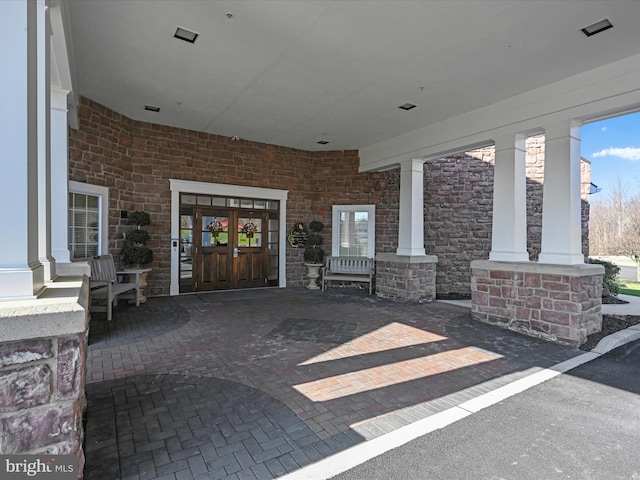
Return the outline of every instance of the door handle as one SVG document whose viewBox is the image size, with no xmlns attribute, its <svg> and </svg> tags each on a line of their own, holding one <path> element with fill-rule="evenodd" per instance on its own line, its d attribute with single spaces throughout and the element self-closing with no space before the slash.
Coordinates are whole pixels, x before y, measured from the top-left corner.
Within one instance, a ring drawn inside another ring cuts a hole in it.
<svg viewBox="0 0 640 480">
<path fill-rule="evenodd" d="M 238 257 L 239 252 L 238 245 L 236 244 L 234 244 L 233 249 L 233 257 L 236 258 Z"/>
</svg>

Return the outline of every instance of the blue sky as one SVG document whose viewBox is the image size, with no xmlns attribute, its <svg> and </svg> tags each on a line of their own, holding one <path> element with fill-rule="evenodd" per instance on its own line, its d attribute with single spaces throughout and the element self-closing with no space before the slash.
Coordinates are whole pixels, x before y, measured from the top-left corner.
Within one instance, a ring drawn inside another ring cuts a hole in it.
<svg viewBox="0 0 640 480">
<path fill-rule="evenodd" d="M 602 192 L 592 196 L 591 201 L 597 201 L 599 196 L 608 196 L 614 187 L 620 182 L 630 196 L 640 195 L 640 112 L 584 125 L 581 129 L 581 155 L 591 161 L 591 182 L 602 188 Z"/>
</svg>

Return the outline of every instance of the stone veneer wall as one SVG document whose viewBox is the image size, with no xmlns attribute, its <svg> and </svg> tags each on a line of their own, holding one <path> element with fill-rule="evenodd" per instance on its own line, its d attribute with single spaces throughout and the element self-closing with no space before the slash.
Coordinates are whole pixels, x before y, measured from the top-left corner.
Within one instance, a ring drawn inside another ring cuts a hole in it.
<svg viewBox="0 0 640 480">
<path fill-rule="evenodd" d="M 378 173 L 358 173 L 359 157 L 356 151 L 311 152 L 248 141 L 233 142 L 227 137 L 131 120 L 90 100 L 83 99 L 79 113 L 80 129 L 70 131 L 70 179 L 110 188 L 109 248 L 117 261 L 124 242 L 123 234 L 130 227 L 119 216 L 121 210 L 145 210 L 151 212 L 152 224 L 147 228 L 151 236 L 149 244 L 156 254 L 148 280 L 150 295 L 168 294 L 170 281 L 170 178 L 255 187 L 285 189 L 289 192 L 286 230 L 290 229 L 299 221 L 321 220 L 326 224 L 322 234 L 326 252 L 331 250 L 331 207 L 335 204 L 372 204 L 376 206 L 376 253 L 396 253 L 399 200 L 399 169 Z M 436 289 L 438 295 L 470 295 L 471 260 L 488 258 L 491 246 L 494 147 L 428 161 L 425 165 L 425 249 L 427 254 L 437 256 Z M 540 250 L 544 137 L 538 136 L 527 140 L 528 246 L 533 261 Z M 287 286 L 302 286 L 306 280 L 306 269 L 302 260 L 302 250 L 287 246 L 286 270 Z M 587 237 L 588 204 L 583 201 L 583 237 Z M 587 192 L 590 181 L 588 163 L 583 162 L 583 184 Z"/>
<path fill-rule="evenodd" d="M 86 361 L 88 316 L 88 277 L 64 278 L 57 280 L 38 300 L 7 302 L 0 303 L 0 330 L 2 337 L 0 344 L 0 454 L 74 454 L 79 456 L 80 474 L 84 464 L 82 419 L 85 402 L 84 390 Z"/>
<path fill-rule="evenodd" d="M 490 146 L 469 152 L 456 154 L 428 161 L 425 165 L 425 248 L 427 253 L 438 256 L 436 288 L 438 296 L 443 297 L 454 294 L 470 296 L 471 260 L 488 259 L 491 248 L 493 195 L 493 170 L 495 163 L 495 148 Z M 542 200 L 545 146 L 543 134 L 526 139 L 527 246 L 531 261 L 537 260 L 541 247 L 542 215 Z M 581 164 L 582 232 L 583 253 L 588 257 L 588 228 L 590 176 L 590 162 L 583 160 Z"/>
<path fill-rule="evenodd" d="M 585 342 L 588 335 L 600 331 L 602 322 L 601 307 L 601 298 L 603 267 L 589 264 L 568 266 L 485 261 L 472 262 L 472 315 L 474 319 L 556 342 L 574 346 L 578 346 Z"/>
<path fill-rule="evenodd" d="M 80 129 L 70 131 L 70 180 L 109 187 L 109 248 L 117 262 L 124 242 L 122 234 L 131 227 L 120 219 L 120 210 L 145 210 L 150 212 L 152 223 L 147 228 L 151 237 L 148 244 L 154 251 L 153 269 L 148 276 L 149 294 L 169 294 L 170 276 L 170 200 L 169 178 L 175 179 L 288 190 L 287 215 L 287 232 L 300 220 L 306 224 L 314 219 L 324 222 L 323 239 L 326 252 L 331 250 L 331 213 L 333 204 L 372 204 L 376 206 L 376 252 L 394 252 L 397 246 L 399 171 L 376 173 L 358 173 L 359 159 L 357 151 L 312 152 L 242 140 L 235 143 L 227 137 L 131 120 L 90 100 L 82 99 L 79 115 Z M 302 249 L 287 247 L 287 286 L 302 286 L 306 280 L 306 270 L 302 258 Z"/>
<path fill-rule="evenodd" d="M 416 303 L 428 302 L 435 299 L 436 289 L 435 279 L 436 257 L 427 255 L 423 257 L 404 257 L 391 254 L 377 254 L 376 259 L 376 268 L 375 283 L 377 296 L 394 300 Z"/>
</svg>

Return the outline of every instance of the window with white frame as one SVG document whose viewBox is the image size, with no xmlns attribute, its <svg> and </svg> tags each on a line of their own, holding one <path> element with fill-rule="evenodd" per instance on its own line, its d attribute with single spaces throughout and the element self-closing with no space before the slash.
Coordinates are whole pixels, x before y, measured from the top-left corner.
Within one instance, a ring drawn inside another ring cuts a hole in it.
<svg viewBox="0 0 640 480">
<path fill-rule="evenodd" d="M 108 216 L 105 211 L 108 205 L 108 188 L 70 181 L 68 199 L 68 226 L 69 230 L 68 235 L 70 255 L 72 259 L 90 257 L 106 253 L 107 237 L 107 222 Z"/>
<path fill-rule="evenodd" d="M 332 211 L 332 256 L 350 256 L 374 258 L 375 252 L 375 205 L 334 205 Z"/>
</svg>

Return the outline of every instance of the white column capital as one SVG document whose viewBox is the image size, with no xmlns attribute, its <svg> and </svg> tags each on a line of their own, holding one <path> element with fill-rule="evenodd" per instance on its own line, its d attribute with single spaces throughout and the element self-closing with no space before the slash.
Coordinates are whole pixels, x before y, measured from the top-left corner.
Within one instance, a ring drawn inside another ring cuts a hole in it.
<svg viewBox="0 0 640 480">
<path fill-rule="evenodd" d="M 70 91 L 59 87 L 52 84 L 51 89 L 51 109 L 61 111 L 68 111 L 68 101 L 67 99 Z"/>
<path fill-rule="evenodd" d="M 517 150 L 526 151 L 526 144 L 527 134 L 518 133 L 505 135 L 494 137 L 495 152 L 506 150 L 511 151 L 515 149 Z"/>
<path fill-rule="evenodd" d="M 400 162 L 401 172 L 409 170 L 413 172 L 417 172 L 424 173 L 424 166 L 425 160 L 421 159 L 410 159 L 408 160 L 404 160 Z"/>
<path fill-rule="evenodd" d="M 580 130 L 583 124 L 584 123 L 576 119 L 568 119 L 566 120 L 549 124 L 543 126 L 545 138 L 545 142 L 546 142 L 560 138 L 569 137 L 576 140 L 580 140 Z"/>
</svg>

